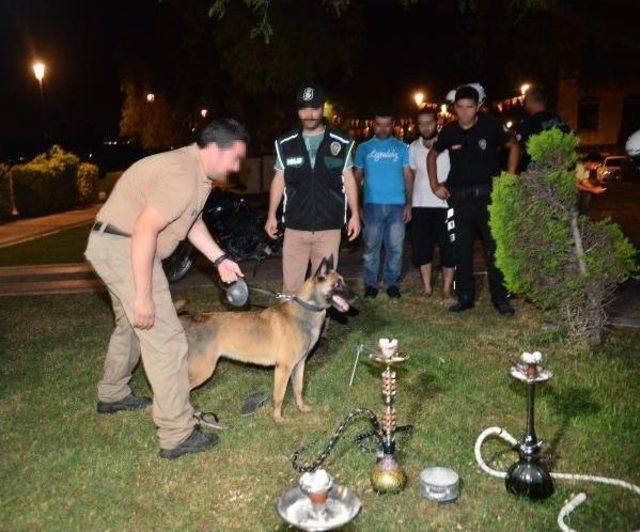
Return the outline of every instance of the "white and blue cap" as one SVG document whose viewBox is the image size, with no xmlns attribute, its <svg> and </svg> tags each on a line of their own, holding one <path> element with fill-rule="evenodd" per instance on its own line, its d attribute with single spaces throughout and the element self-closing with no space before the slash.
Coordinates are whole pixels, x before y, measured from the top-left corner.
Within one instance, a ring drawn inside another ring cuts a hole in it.
<svg viewBox="0 0 640 532">
<path fill-rule="evenodd" d="M 298 88 L 296 96 L 296 103 L 297 109 L 308 108 L 322 108 L 325 102 L 325 94 L 321 87 L 315 84 L 306 84 Z"/>
</svg>

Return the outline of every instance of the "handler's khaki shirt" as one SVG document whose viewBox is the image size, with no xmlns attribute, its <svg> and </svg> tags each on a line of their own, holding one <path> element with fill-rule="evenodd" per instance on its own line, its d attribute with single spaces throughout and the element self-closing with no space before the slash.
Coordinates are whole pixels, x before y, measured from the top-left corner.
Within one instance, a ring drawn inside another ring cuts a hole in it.
<svg viewBox="0 0 640 532">
<path fill-rule="evenodd" d="M 142 159 L 127 169 L 119 179 L 107 201 L 97 214 L 96 219 L 114 226 L 121 231 L 132 234 L 135 222 L 146 204 L 152 205 L 163 217 L 167 224 L 158 235 L 156 255 L 161 259 L 168 257 L 175 249 L 179 242 L 185 238 L 189 230 L 201 212 L 211 189 L 211 182 L 207 177 L 197 156 L 198 148 L 196 143 L 173 151 L 156 154 Z"/>
</svg>

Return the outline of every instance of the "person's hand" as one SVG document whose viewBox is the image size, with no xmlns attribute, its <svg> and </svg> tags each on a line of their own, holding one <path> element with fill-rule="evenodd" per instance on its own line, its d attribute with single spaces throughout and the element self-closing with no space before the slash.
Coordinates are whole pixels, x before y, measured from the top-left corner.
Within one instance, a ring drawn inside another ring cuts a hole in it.
<svg viewBox="0 0 640 532">
<path fill-rule="evenodd" d="M 278 229 L 278 223 L 275 215 L 269 215 L 266 221 L 264 228 L 266 232 L 270 238 L 275 239 L 277 235 Z"/>
<path fill-rule="evenodd" d="M 404 224 L 405 223 L 407 223 L 411 221 L 412 215 L 411 205 L 406 205 L 404 208 L 402 216 Z"/>
<path fill-rule="evenodd" d="M 448 189 L 445 185 L 440 184 L 434 193 L 438 198 L 442 200 L 446 200 L 450 197 L 450 193 Z"/>
<path fill-rule="evenodd" d="M 140 297 L 136 296 L 133 303 L 133 327 L 141 329 L 149 329 L 154 325 L 155 317 L 155 306 L 153 300 L 150 296 L 144 297 Z"/>
<path fill-rule="evenodd" d="M 238 264 L 230 259 L 225 259 L 219 264 L 217 269 L 221 279 L 225 283 L 231 283 L 235 281 L 240 277 L 244 277 L 244 276 Z"/>
<path fill-rule="evenodd" d="M 357 238 L 361 231 L 361 227 L 360 214 L 355 215 L 351 216 L 348 222 L 347 227 L 347 235 L 349 241 L 353 241 Z"/>
</svg>

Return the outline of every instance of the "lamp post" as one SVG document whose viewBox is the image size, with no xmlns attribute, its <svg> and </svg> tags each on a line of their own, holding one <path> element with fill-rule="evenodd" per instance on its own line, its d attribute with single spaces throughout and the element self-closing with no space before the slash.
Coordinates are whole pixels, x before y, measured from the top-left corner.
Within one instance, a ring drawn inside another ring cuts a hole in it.
<svg viewBox="0 0 640 532">
<path fill-rule="evenodd" d="M 525 96 L 528 91 L 530 90 L 531 86 L 531 84 L 529 83 L 523 83 L 520 87 L 520 91 L 522 96 Z"/>
<path fill-rule="evenodd" d="M 146 94 L 146 101 L 149 103 L 153 103 L 155 99 L 155 94 L 150 92 Z"/>
<path fill-rule="evenodd" d="M 208 109 L 204 108 L 203 107 L 200 111 L 200 113 L 203 119 L 206 118 L 206 117 L 208 113 Z"/>
<path fill-rule="evenodd" d="M 46 69 L 46 65 L 41 61 L 35 61 L 32 65 L 34 76 L 38 83 L 39 87 L 40 96 L 41 114 L 42 126 L 44 138 L 45 145 L 47 145 L 49 141 L 49 135 L 47 129 L 47 124 L 45 108 L 43 86 L 43 82 L 45 75 Z"/>
<path fill-rule="evenodd" d="M 416 104 L 419 109 L 422 105 L 423 105 L 425 100 L 425 96 L 424 92 L 418 91 L 414 93 L 413 97 Z"/>
</svg>

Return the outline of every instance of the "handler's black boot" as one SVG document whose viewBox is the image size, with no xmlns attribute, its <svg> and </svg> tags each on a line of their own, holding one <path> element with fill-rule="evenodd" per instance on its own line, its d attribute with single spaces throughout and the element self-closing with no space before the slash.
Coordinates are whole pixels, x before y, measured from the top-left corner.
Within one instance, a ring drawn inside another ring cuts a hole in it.
<svg viewBox="0 0 640 532">
<path fill-rule="evenodd" d="M 185 441 L 184 441 L 176 447 L 171 449 L 161 449 L 159 454 L 161 458 L 174 459 L 189 453 L 195 453 L 204 451 L 214 446 L 220 441 L 216 434 L 204 434 L 197 426 Z"/>
<path fill-rule="evenodd" d="M 100 414 L 108 414 L 120 411 L 127 411 L 140 409 L 145 407 L 151 403 L 151 398 L 142 396 L 138 397 L 132 393 L 128 395 L 128 396 L 121 400 L 116 402 L 109 402 L 97 401 L 97 412 Z"/>
<path fill-rule="evenodd" d="M 515 314 L 515 310 L 513 308 L 506 299 L 502 300 L 497 300 L 493 302 L 494 306 L 499 313 L 504 316 L 512 316 Z"/>
</svg>

